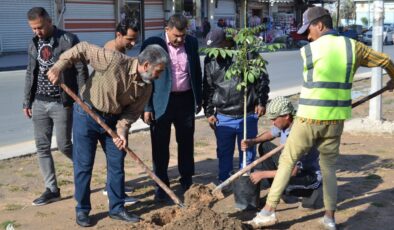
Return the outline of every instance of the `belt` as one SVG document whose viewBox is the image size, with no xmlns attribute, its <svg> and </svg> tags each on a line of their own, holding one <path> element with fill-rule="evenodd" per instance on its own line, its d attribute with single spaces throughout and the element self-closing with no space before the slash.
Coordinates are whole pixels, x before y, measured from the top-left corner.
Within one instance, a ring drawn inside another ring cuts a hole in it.
<svg viewBox="0 0 394 230">
<path fill-rule="evenodd" d="M 99 115 L 105 118 L 111 118 L 117 116 L 117 114 L 107 113 L 108 112 L 103 112 L 97 109 L 96 108 L 85 101 L 85 104 L 93 111 L 98 115 Z"/>
<path fill-rule="evenodd" d="M 46 96 L 47 95 L 36 94 L 35 97 L 35 99 L 42 101 L 51 102 L 56 102 L 61 103 L 61 99 L 60 96 L 56 97 Z"/>
<path fill-rule="evenodd" d="M 192 92 L 192 91 L 190 88 L 189 90 L 183 91 L 175 91 L 171 92 L 171 95 L 176 96 L 180 96 L 188 94 Z"/>
<path fill-rule="evenodd" d="M 318 120 L 307 118 L 299 117 L 295 118 L 304 123 L 315 125 L 329 125 L 340 124 L 338 123 L 343 122 L 343 120 Z"/>
</svg>

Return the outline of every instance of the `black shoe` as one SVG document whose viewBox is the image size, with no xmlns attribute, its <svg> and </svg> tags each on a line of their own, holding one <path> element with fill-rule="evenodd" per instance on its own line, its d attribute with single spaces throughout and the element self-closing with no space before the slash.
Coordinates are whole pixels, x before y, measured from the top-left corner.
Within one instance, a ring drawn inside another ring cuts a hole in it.
<svg viewBox="0 0 394 230">
<path fill-rule="evenodd" d="M 76 213 L 76 223 L 81 226 L 84 227 L 89 227 L 93 225 L 90 219 L 88 212 L 87 212 L 80 211 Z"/>
<path fill-rule="evenodd" d="M 157 188 L 155 192 L 154 201 L 161 202 L 168 202 L 170 199 L 168 195 L 167 195 L 163 189 L 159 188 Z"/>
<path fill-rule="evenodd" d="M 60 190 L 59 188 L 57 192 L 50 192 L 52 191 L 48 188 L 46 188 L 46 191 L 39 197 L 33 201 L 32 205 L 35 206 L 39 206 L 49 204 L 49 203 L 57 201 L 61 199 L 60 194 Z"/>
<path fill-rule="evenodd" d="M 190 177 L 181 177 L 179 181 L 184 192 L 185 192 L 191 187 L 192 183 L 192 178 Z"/>
<path fill-rule="evenodd" d="M 136 215 L 131 213 L 128 213 L 125 209 L 115 214 L 109 214 L 109 217 L 113 219 L 120 220 L 128 222 L 139 222 L 141 218 Z"/>
</svg>

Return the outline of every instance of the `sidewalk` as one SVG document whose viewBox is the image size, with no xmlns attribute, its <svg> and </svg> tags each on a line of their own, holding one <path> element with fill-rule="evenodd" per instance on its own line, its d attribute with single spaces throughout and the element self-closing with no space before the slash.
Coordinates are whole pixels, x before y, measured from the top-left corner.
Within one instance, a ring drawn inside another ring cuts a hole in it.
<svg viewBox="0 0 394 230">
<path fill-rule="evenodd" d="M 21 70 L 26 69 L 28 60 L 27 55 L 27 53 L 8 53 L 0 55 L 0 71 L 4 71 Z"/>
</svg>

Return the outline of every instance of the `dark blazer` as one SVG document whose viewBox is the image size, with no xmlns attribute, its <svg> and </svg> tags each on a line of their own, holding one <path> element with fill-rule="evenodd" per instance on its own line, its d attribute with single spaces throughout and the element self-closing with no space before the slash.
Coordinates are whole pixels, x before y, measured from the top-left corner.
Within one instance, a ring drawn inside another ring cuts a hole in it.
<svg viewBox="0 0 394 230">
<path fill-rule="evenodd" d="M 165 69 L 159 78 L 153 81 L 152 82 L 153 88 L 151 97 L 149 101 L 145 107 L 145 112 L 153 112 L 156 120 L 160 118 L 165 112 L 168 104 L 169 98 L 171 91 L 172 82 L 171 71 L 171 63 L 168 63 Z M 198 43 L 197 39 L 189 35 L 186 35 L 185 40 L 185 49 L 187 54 L 189 66 L 188 65 L 191 86 L 194 96 L 194 105 L 200 107 L 202 103 L 202 75 L 199 52 L 198 51 Z M 157 44 L 164 48 L 168 53 L 168 50 L 165 38 L 165 32 L 161 36 L 151 37 L 144 41 L 142 45 L 141 50 L 142 52 L 146 46 L 153 44 Z"/>
</svg>

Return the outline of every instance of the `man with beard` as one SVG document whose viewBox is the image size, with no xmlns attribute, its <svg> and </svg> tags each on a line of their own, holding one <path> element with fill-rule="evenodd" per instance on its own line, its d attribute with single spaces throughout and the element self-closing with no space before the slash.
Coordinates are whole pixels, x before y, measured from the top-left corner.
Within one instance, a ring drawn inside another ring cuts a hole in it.
<svg viewBox="0 0 394 230">
<path fill-rule="evenodd" d="M 137 20 L 133 18 L 128 18 L 123 20 L 116 26 L 116 38 L 107 42 L 104 47 L 104 48 L 120 52 L 125 55 L 127 50 L 131 50 L 135 45 L 138 40 L 139 34 L 139 24 Z M 125 195 L 125 205 L 131 205 L 137 203 L 139 200 L 126 194 Z M 108 194 L 106 187 L 103 190 L 103 195 L 107 196 Z M 124 192 L 131 192 L 131 189 L 126 187 Z"/>
<path fill-rule="evenodd" d="M 93 226 L 88 214 L 91 210 L 90 195 L 90 184 L 97 143 L 99 141 L 107 157 L 107 184 L 109 203 L 109 218 L 131 222 L 139 222 L 139 217 L 126 211 L 124 207 L 124 161 L 125 153 L 123 149 L 127 147 L 128 133 L 131 124 L 137 120 L 143 111 L 144 107 L 150 96 L 152 89 L 151 81 L 158 78 L 168 62 L 168 55 L 160 46 L 156 45 L 149 46 L 135 58 L 129 57 L 117 52 L 95 46 L 83 41 L 63 54 L 48 72 L 48 79 L 54 84 L 58 82 L 60 72 L 77 61 L 88 63 L 93 67 L 94 73 L 88 78 L 86 83 L 81 90 L 82 99 L 110 128 L 115 129 L 119 137 L 112 139 L 98 123 L 92 118 L 78 105 L 74 105 L 73 120 L 73 133 L 74 145 L 73 154 L 75 190 L 75 199 L 77 200 L 76 219 L 77 224 L 84 227 Z"/>
</svg>

